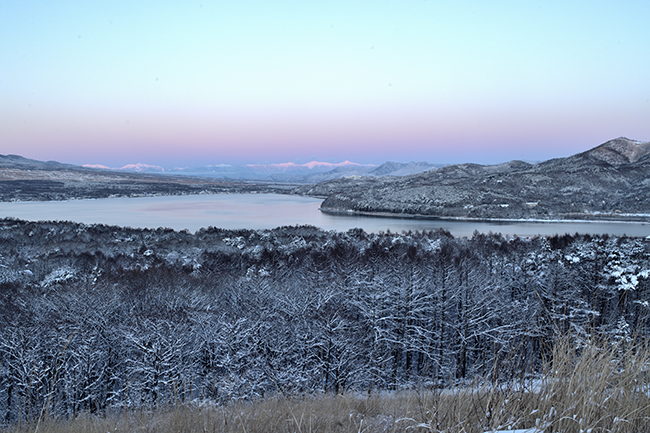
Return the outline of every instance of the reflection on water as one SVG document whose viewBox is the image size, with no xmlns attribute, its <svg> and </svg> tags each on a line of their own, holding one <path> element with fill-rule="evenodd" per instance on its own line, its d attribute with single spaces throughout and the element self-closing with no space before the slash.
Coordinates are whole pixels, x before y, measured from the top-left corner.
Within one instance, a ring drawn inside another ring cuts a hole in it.
<svg viewBox="0 0 650 433">
<path fill-rule="evenodd" d="M 471 236 L 475 230 L 485 233 L 491 232 L 523 236 L 584 233 L 637 236 L 650 236 L 650 225 L 637 223 L 567 222 L 545 223 L 521 222 L 478 222 L 384 218 L 344 215 L 331 215 L 322 213 L 318 209 L 322 200 L 308 197 L 271 194 L 224 194 L 220 195 L 209 195 L 98 199 L 94 200 L 76 200 L 60 202 L 26 202 L 0 203 L 0 217 L 12 217 L 29 220 L 70 220 L 90 224 L 95 223 L 146 228 L 170 227 L 176 230 L 188 229 L 193 232 L 201 228 L 211 226 L 232 229 L 246 228 L 262 229 L 288 225 L 313 225 L 328 230 L 346 231 L 359 226 L 368 232 L 414 230 L 434 230 L 440 228 L 450 231 L 454 236 Z"/>
</svg>

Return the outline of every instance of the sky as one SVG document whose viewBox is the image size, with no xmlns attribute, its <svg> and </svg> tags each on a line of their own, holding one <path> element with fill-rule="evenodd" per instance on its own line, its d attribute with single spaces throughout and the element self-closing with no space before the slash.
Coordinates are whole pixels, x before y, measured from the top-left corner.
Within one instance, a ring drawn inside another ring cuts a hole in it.
<svg viewBox="0 0 650 433">
<path fill-rule="evenodd" d="M 222 1 L 126 1 L 8 0 L 0 2 L 0 154 L 16 154 L 35 159 L 116 167 L 135 162 L 172 167 L 230 164 L 324 161 L 380 164 L 384 161 L 493 164 L 515 159 L 538 161 L 579 153 L 618 136 L 650 141 L 650 2 L 644 1 L 436 1 L 432 0 Z"/>
</svg>

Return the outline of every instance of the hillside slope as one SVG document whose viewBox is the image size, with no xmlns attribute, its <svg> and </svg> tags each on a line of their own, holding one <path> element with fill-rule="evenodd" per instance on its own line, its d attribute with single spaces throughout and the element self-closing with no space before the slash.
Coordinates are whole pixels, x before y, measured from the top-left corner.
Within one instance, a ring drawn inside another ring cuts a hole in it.
<svg viewBox="0 0 650 433">
<path fill-rule="evenodd" d="M 506 219 L 532 218 L 537 219 L 587 219 L 650 220 L 650 142 L 640 142 L 621 137 L 607 142 L 588 151 L 565 158 L 552 159 L 538 164 L 514 161 L 498 165 L 458 164 L 399 178 L 377 178 L 363 177 L 339 179 L 299 189 L 301 193 L 327 197 L 321 208 L 327 212 L 350 212 L 376 214 L 402 214 L 410 216 Z"/>
<path fill-rule="evenodd" d="M 58 200 L 153 195 L 178 195 L 227 192 L 234 193 L 257 192 L 286 192 L 297 186 L 293 184 L 279 184 L 240 180 L 226 180 L 176 175 L 178 176 L 149 173 L 126 172 L 84 167 L 51 161 L 44 162 L 15 155 L 0 155 L 0 201 L 31 200 Z"/>
</svg>

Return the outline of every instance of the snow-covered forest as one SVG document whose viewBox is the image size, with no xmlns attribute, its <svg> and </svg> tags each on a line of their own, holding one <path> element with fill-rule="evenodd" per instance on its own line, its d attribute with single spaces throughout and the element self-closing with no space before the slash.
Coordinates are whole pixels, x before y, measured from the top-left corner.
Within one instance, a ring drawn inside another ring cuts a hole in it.
<svg viewBox="0 0 650 433">
<path fill-rule="evenodd" d="M 649 333 L 650 241 L 643 239 L 584 236 L 517 238 L 478 234 L 469 239 L 454 238 L 444 231 L 409 233 L 326 232 L 313 227 L 286 227 L 261 231 L 208 228 L 194 234 L 166 229 L 148 230 L 54 222 L 36 223 L 7 219 L 0 221 L 0 415 L 5 423 L 37 418 L 44 413 L 70 417 L 81 412 L 102 413 L 123 408 L 151 408 L 168 403 L 206 400 L 218 402 L 272 395 L 318 392 L 376 391 L 417 387 L 437 387 L 478 377 L 534 377 L 558 336 L 570 333 L 578 338 L 596 334 L 622 340 Z"/>
</svg>

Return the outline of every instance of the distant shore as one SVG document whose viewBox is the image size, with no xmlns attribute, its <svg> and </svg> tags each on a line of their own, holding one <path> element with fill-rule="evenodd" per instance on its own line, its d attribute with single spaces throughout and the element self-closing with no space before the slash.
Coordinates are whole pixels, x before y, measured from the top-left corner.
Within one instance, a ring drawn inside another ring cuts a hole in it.
<svg viewBox="0 0 650 433">
<path fill-rule="evenodd" d="M 333 215 L 363 216 L 368 217 L 393 218 L 432 220 L 461 221 L 476 222 L 523 222 L 546 223 L 559 223 L 576 222 L 587 223 L 591 222 L 598 223 L 608 222 L 613 223 L 619 223 L 650 224 L 650 214 L 583 214 L 579 213 L 563 215 L 557 218 L 539 219 L 541 218 L 498 218 L 450 216 L 445 216 L 421 214 L 414 214 L 382 212 L 347 210 L 319 207 L 321 212 Z"/>
</svg>

